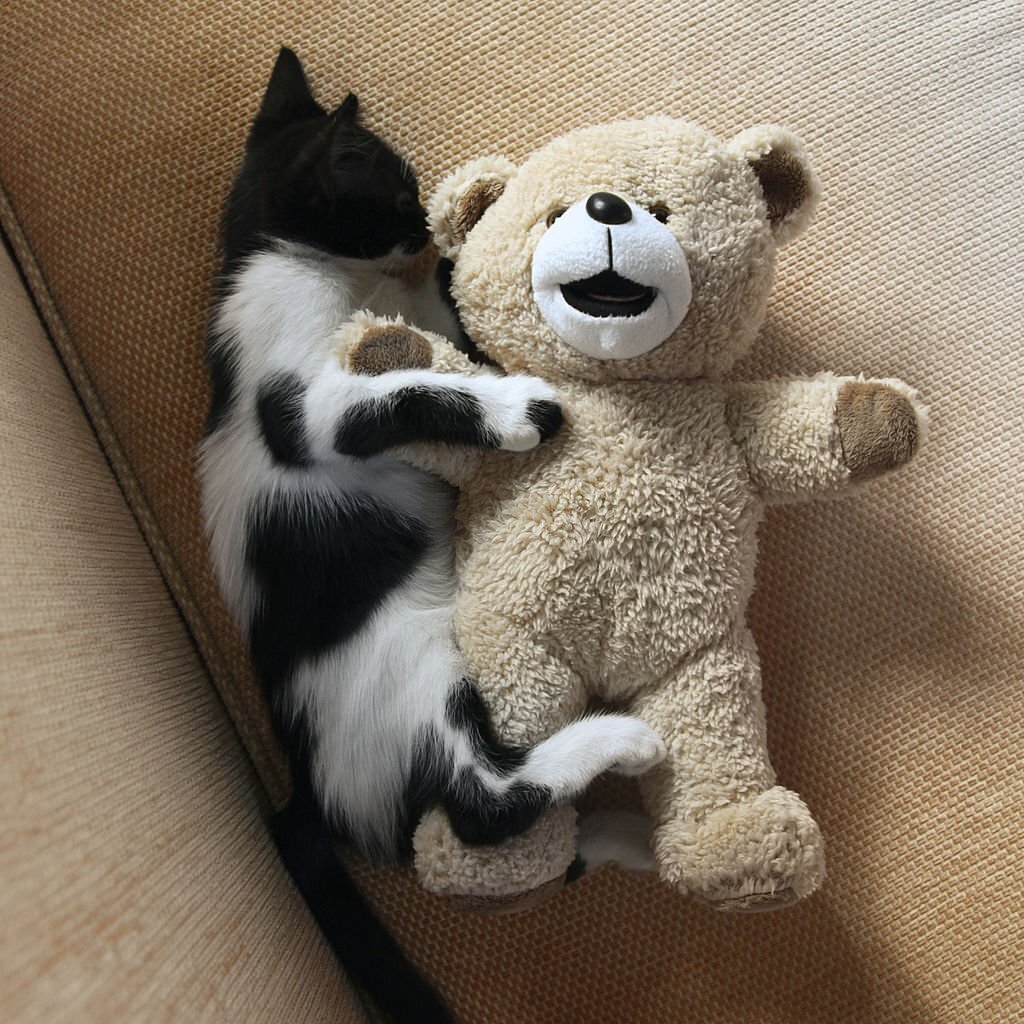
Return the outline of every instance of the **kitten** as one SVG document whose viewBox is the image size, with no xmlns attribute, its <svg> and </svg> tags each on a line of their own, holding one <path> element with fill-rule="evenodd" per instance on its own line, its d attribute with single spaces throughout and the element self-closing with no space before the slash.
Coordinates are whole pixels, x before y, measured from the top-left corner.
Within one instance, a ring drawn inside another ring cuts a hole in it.
<svg viewBox="0 0 1024 1024">
<path fill-rule="evenodd" d="M 223 225 L 224 262 L 206 345 L 213 394 L 199 468 L 210 556 L 224 597 L 244 632 L 294 774 L 292 801 L 273 823 L 278 850 L 343 965 L 397 1021 L 449 1020 L 440 999 L 422 982 L 362 899 L 332 848 L 337 835 L 375 862 L 396 862 L 410 853 L 412 829 L 428 805 L 442 803 L 463 840 L 495 843 L 527 827 L 552 803 L 573 798 L 599 773 L 615 766 L 641 771 L 663 756 L 662 741 L 637 719 L 611 714 L 582 719 L 530 750 L 509 750 L 495 742 L 483 703 L 453 642 L 452 493 L 442 482 L 384 454 L 352 453 L 358 430 L 346 412 L 367 401 L 387 411 L 388 444 L 418 439 L 522 450 L 537 444 L 561 422 L 554 390 L 534 377 L 457 377 L 418 369 L 360 377 L 346 372 L 332 353 L 332 335 L 358 308 L 395 316 L 455 339 L 459 331 L 434 279 L 414 284 L 408 271 L 429 240 L 415 177 L 407 163 L 359 123 L 357 99 L 352 94 L 330 115 L 313 99 L 297 56 L 282 48 L 246 144 L 245 158 L 227 202 Z"/>
</svg>

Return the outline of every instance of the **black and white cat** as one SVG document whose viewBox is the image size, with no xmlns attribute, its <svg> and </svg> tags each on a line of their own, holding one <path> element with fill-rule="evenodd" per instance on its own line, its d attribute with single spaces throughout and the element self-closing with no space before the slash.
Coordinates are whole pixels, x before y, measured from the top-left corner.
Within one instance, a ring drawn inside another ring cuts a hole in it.
<svg viewBox="0 0 1024 1024">
<path fill-rule="evenodd" d="M 412 285 L 401 273 L 429 241 L 415 178 L 407 163 L 359 123 L 354 95 L 329 115 L 313 98 L 296 55 L 282 48 L 246 145 L 245 158 L 228 201 L 223 226 L 224 264 L 207 339 L 213 395 L 200 460 L 203 510 L 212 560 L 225 599 L 243 630 L 291 762 L 295 790 L 290 806 L 274 820 L 281 855 L 331 944 L 355 977 L 398 1021 L 448 1020 L 443 1004 L 417 976 L 361 898 L 332 849 L 338 835 L 374 861 L 394 861 L 409 853 L 412 827 L 428 805 L 442 803 L 463 840 L 495 843 L 527 827 L 552 803 L 573 798 L 604 770 L 644 771 L 664 755 L 662 740 L 636 718 L 600 714 L 577 721 L 531 750 L 510 750 L 495 743 L 481 699 L 453 642 L 452 493 L 440 481 L 384 454 L 359 456 L 359 410 L 373 407 L 376 449 L 417 439 L 524 451 L 540 442 L 561 422 L 556 394 L 541 380 L 519 376 L 453 376 L 415 369 L 360 377 L 346 372 L 331 352 L 334 331 L 358 309 L 395 316 L 454 339 L 459 331 L 434 279 Z"/>
</svg>

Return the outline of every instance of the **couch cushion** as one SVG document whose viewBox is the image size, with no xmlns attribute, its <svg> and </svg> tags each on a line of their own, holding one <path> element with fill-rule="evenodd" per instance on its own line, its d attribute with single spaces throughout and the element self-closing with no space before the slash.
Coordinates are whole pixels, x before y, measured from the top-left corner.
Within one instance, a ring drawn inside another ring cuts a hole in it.
<svg viewBox="0 0 1024 1024">
<path fill-rule="evenodd" d="M 1024 658 L 1021 510 L 1021 293 L 1017 249 L 1024 223 L 1019 193 L 1024 27 L 1012 0 L 955 4 L 682 2 L 571 0 L 561 3 L 323 0 L 254 4 L 47 5 L 10 0 L 0 47 L 0 176 L 9 201 L 3 216 L 58 342 L 169 582 L 272 794 L 284 787 L 236 640 L 216 600 L 201 545 L 191 459 L 205 401 L 200 352 L 220 202 L 277 45 L 296 46 L 327 102 L 355 88 L 371 121 L 414 154 L 427 188 L 456 161 L 493 150 L 517 157 L 556 133 L 596 120 L 661 112 L 692 117 L 725 134 L 762 120 L 782 121 L 804 136 L 827 190 L 816 227 L 786 251 L 764 335 L 743 373 L 835 371 L 898 374 L 918 384 L 934 406 L 934 439 L 912 468 L 840 504 L 776 511 L 766 520 L 753 622 L 764 660 L 773 754 L 782 780 L 806 796 L 829 840 L 830 880 L 812 902 L 761 920 L 715 917 L 656 885 L 609 872 L 582 883 L 554 905 L 515 921 L 465 921 L 418 893 L 409 877 L 381 871 L 365 878 L 380 905 L 472 1022 L 575 1021 L 998 1021 L 1011 1017 L 1024 961 L 1019 893 L 1024 882 L 1020 664 Z"/>
<path fill-rule="evenodd" d="M 3 752 L 0 865 L 3 918 L 0 965 L 5 1020 L 16 1024 L 103 1021 L 353 1022 L 365 1019 L 280 864 L 262 821 L 265 801 L 233 730 L 7 254 L 0 250 L 0 415 L 4 439 L 4 474 L 0 516 L 0 667 L 0 742 Z"/>
</svg>

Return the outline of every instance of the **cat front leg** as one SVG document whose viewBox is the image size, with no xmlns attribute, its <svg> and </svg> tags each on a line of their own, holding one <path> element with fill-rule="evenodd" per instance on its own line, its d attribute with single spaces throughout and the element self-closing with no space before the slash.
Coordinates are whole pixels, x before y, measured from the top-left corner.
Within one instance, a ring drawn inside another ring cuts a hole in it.
<svg viewBox="0 0 1024 1024">
<path fill-rule="evenodd" d="M 346 324 L 338 334 L 336 348 L 313 374 L 288 370 L 268 371 L 259 383 L 256 398 L 257 425 L 264 443 L 277 463 L 297 469 L 400 450 L 404 459 L 439 475 L 456 485 L 475 470 L 477 454 L 490 450 L 527 451 L 552 435 L 561 427 L 562 416 L 555 389 L 538 378 L 519 375 L 505 376 L 475 365 L 439 336 L 414 331 L 402 323 L 362 312 Z"/>
<path fill-rule="evenodd" d="M 563 418 L 555 389 L 539 378 L 522 375 L 505 376 L 473 363 L 441 336 L 415 330 L 402 322 L 360 312 L 338 332 L 335 355 L 339 366 L 364 389 L 360 402 L 348 410 L 336 433 L 335 447 L 344 454 L 363 456 L 404 445 L 431 441 L 480 449 L 529 450 L 558 431 Z"/>
</svg>

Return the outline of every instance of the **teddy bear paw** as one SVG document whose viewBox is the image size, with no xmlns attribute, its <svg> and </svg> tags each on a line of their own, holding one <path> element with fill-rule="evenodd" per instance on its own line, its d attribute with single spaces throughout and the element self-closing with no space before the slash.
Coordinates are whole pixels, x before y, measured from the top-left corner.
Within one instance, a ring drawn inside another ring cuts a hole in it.
<svg viewBox="0 0 1024 1024">
<path fill-rule="evenodd" d="M 386 323 L 380 325 L 368 327 L 348 354 L 348 369 L 353 373 L 374 376 L 401 369 L 430 369 L 433 357 L 432 348 L 428 340 L 416 331 L 402 323 Z"/>
<path fill-rule="evenodd" d="M 415 830 L 413 844 L 415 869 L 422 886 L 461 909 L 490 914 L 507 914 L 529 909 L 557 894 L 564 884 L 566 874 L 576 855 L 576 814 L 571 806 L 563 805 L 551 809 L 526 831 L 495 845 L 473 846 L 462 842 L 456 835 L 446 815 L 438 808 L 429 811 Z"/>
<path fill-rule="evenodd" d="M 853 480 L 866 479 L 898 467 L 910 460 L 924 441 L 928 419 L 928 410 L 915 390 L 898 380 L 855 380 L 843 384 L 837 396 L 836 419 L 844 460 Z"/>
<path fill-rule="evenodd" d="M 668 821 L 655 830 L 654 845 L 661 876 L 696 899 L 724 911 L 754 912 L 786 906 L 813 893 L 824 879 L 824 850 L 821 834 L 804 802 L 794 792 L 775 786 L 755 798 L 716 809 L 699 821 Z"/>
</svg>

